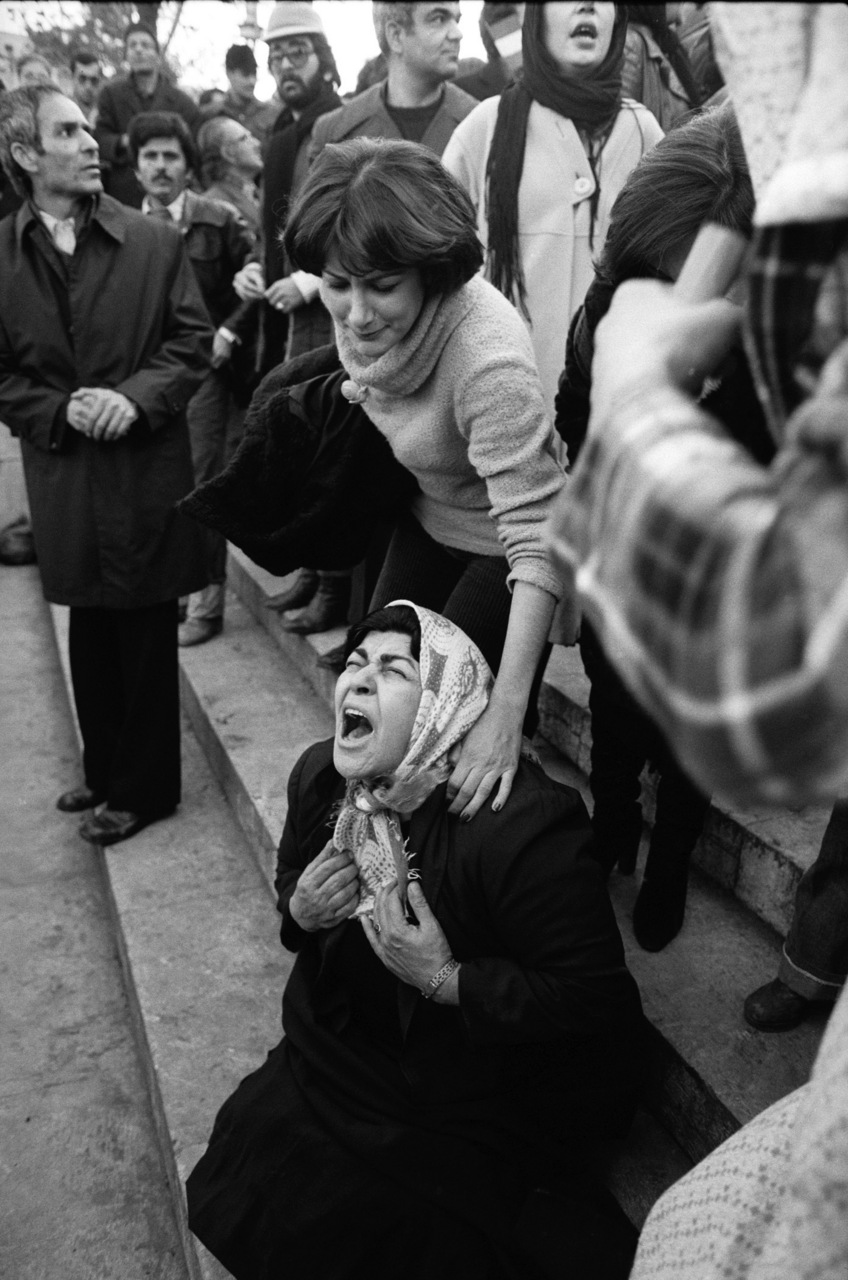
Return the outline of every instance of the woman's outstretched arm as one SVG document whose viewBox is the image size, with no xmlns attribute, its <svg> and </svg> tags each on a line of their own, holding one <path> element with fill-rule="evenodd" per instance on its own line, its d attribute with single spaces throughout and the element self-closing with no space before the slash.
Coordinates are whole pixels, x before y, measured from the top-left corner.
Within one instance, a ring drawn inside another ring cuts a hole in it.
<svg viewBox="0 0 848 1280">
<path fill-rule="evenodd" d="M 464 822 L 472 818 L 497 786 L 493 809 L 500 810 L 508 798 L 519 760 L 523 725 L 533 680 L 550 628 L 556 603 L 554 596 L 542 588 L 524 581 L 517 581 L 514 587 L 506 638 L 499 670 L 488 707 L 464 740 L 447 787 L 451 813 L 461 814 Z"/>
</svg>

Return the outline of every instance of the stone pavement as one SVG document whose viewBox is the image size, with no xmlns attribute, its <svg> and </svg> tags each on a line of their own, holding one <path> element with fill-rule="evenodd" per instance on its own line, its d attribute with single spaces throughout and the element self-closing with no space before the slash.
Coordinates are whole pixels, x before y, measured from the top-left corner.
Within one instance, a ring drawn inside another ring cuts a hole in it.
<svg viewBox="0 0 848 1280">
<path fill-rule="evenodd" d="M 3 733 L 0 846 L 0 1131 L 0 1276 L 8 1280 L 183 1280 L 188 1276 L 134 1036 L 106 898 L 101 855 L 76 835 L 77 820 L 54 809 L 57 794 L 79 780 L 78 752 L 47 609 L 42 599 L 37 568 L 0 568 L 0 721 Z"/>
</svg>

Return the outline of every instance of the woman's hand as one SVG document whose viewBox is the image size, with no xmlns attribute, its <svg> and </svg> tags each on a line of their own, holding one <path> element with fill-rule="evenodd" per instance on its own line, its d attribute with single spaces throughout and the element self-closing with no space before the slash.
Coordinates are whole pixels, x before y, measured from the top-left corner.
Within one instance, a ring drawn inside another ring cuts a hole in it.
<svg viewBox="0 0 848 1280">
<path fill-rule="evenodd" d="M 407 885 L 408 898 L 418 920 L 418 924 L 410 924 L 405 917 L 397 881 L 393 881 L 377 891 L 372 919 L 362 918 L 363 927 L 374 952 L 388 970 L 402 981 L 423 991 L 431 979 L 451 958 L 452 953 L 444 932 L 430 909 L 420 886 L 415 880 Z M 457 1004 L 458 998 L 450 1002 Z"/>
<path fill-rule="evenodd" d="M 358 873 L 353 857 L 347 852 L 338 852 L 330 840 L 321 852 L 301 873 L 288 905 L 289 912 L 295 921 L 304 931 L 311 932 L 334 927 L 353 914 L 359 902 L 359 884 Z"/>
<path fill-rule="evenodd" d="M 451 801 L 448 812 L 461 815 L 461 821 L 468 821 L 477 813 L 500 781 L 492 808 L 496 811 L 502 808 L 510 793 L 520 757 L 523 718 L 512 710 L 503 713 L 491 701 L 489 706 L 465 737 L 447 784 L 447 797 Z"/>
</svg>

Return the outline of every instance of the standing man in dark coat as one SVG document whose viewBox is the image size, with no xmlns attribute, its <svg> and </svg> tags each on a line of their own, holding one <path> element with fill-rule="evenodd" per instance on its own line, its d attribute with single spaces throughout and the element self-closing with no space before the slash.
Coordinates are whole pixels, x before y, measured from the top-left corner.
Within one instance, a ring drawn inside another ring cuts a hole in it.
<svg viewBox="0 0 848 1280">
<path fill-rule="evenodd" d="M 104 85 L 100 95 L 95 136 L 106 168 L 105 189 L 111 196 L 135 208 L 140 208 L 144 192 L 136 179 L 128 144 L 128 125 L 135 115 L 144 112 L 174 112 L 180 116 L 194 135 L 202 122 L 201 111 L 188 95 L 169 82 L 162 73 L 158 42 L 154 31 L 144 23 L 136 22 L 129 27 L 125 35 L 125 52 L 130 74 L 115 79 Z"/>
<path fill-rule="evenodd" d="M 75 701 L 83 740 L 85 785 L 59 797 L 59 808 L 73 813 L 106 805 L 83 820 L 80 833 L 93 843 L 112 844 L 173 811 L 180 799 L 180 741 L 177 653 L 177 598 L 204 585 L 204 531 L 175 512 L 175 503 L 194 486 L 184 407 L 208 370 L 212 331 L 179 234 L 103 195 L 96 145 L 80 108 L 52 85 L 16 90 L 0 101 L 0 161 L 25 200 L 17 214 L 0 222 L 0 415 L 20 438 L 45 598 L 70 607 L 70 659 Z"/>
<path fill-rule="evenodd" d="M 275 4 L 263 37 L 269 48 L 269 67 L 277 82 L 277 92 L 284 105 L 274 124 L 266 147 L 262 203 L 263 262 L 252 262 L 234 278 L 236 290 L 244 301 L 264 300 L 261 313 L 260 372 L 263 376 L 278 364 L 333 341 L 331 318 L 319 299 L 316 279 L 304 272 L 292 271 L 279 238 L 288 208 L 304 180 L 308 169 L 310 141 L 316 121 L 342 104 L 336 92 L 340 77 L 320 18 L 311 4 L 291 1 Z"/>
</svg>

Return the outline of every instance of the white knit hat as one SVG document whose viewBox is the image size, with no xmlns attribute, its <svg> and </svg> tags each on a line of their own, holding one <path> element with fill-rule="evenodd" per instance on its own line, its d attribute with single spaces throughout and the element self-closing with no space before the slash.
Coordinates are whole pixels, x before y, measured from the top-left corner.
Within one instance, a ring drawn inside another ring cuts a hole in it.
<svg viewBox="0 0 848 1280">
<path fill-rule="evenodd" d="M 265 42 L 305 34 L 317 34 L 325 36 L 324 28 L 320 17 L 310 3 L 299 0 L 288 0 L 288 2 L 277 3 L 272 10 L 267 27 L 262 37 Z"/>
</svg>

